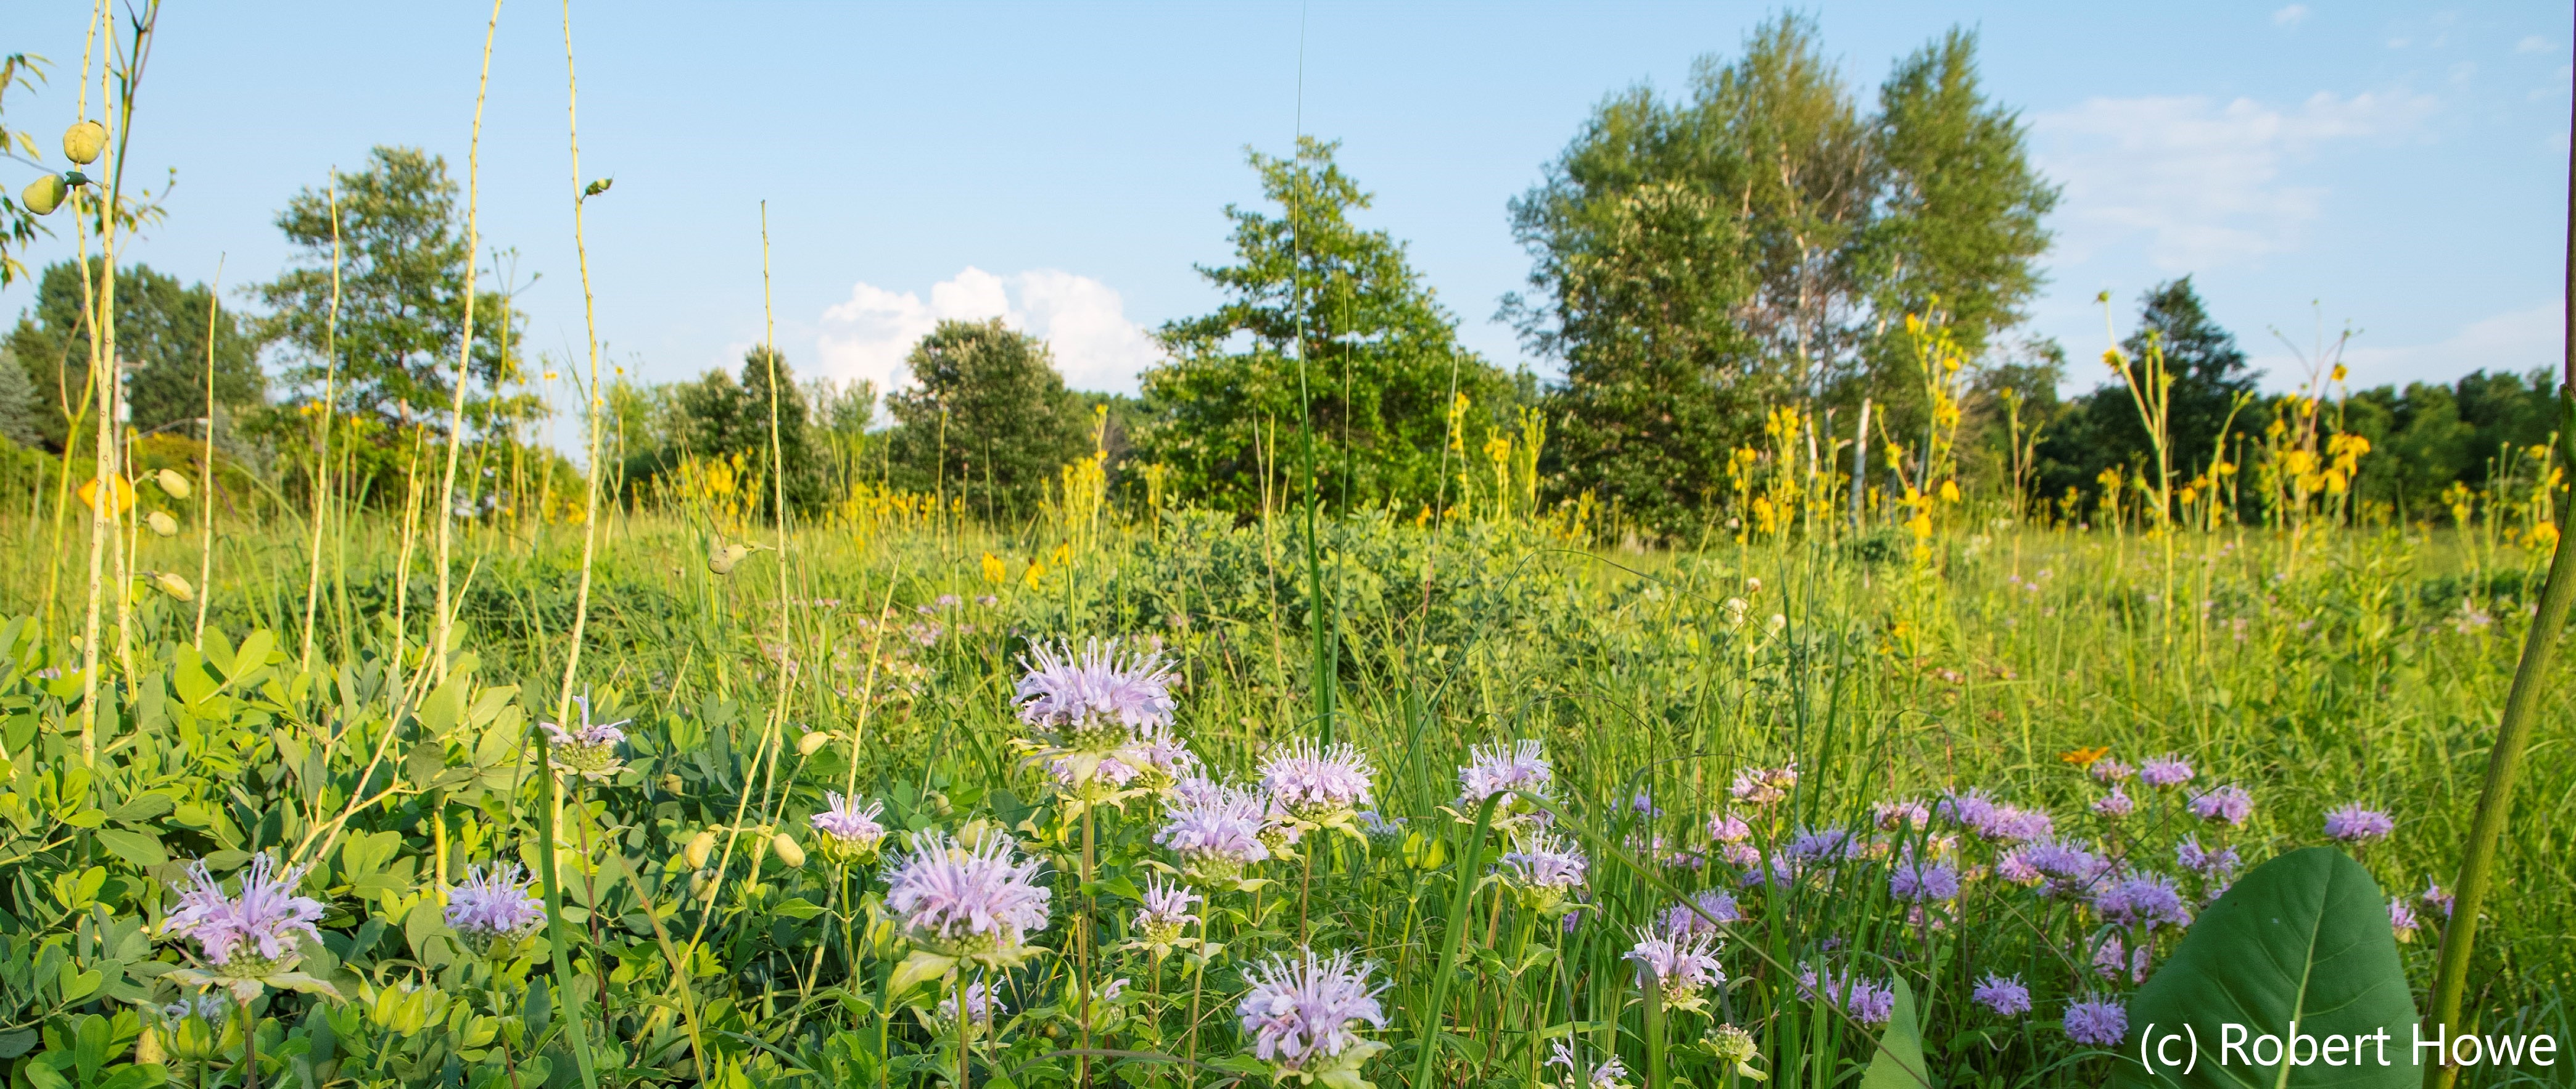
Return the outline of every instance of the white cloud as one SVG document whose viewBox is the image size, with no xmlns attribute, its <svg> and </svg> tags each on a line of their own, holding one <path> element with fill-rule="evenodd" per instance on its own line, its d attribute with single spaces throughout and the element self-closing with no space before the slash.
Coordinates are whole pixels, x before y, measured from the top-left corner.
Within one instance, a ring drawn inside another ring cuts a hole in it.
<svg viewBox="0 0 2576 1089">
<path fill-rule="evenodd" d="M 2062 258 L 2072 261 L 2145 235 L 2149 259 L 2167 271 L 2190 271 L 2292 249 L 2320 211 L 2326 189 L 2286 179 L 2284 166 L 2329 141 L 2397 135 L 2413 130 L 2435 108 L 2433 98 L 2403 92 L 2342 96 L 2320 92 L 2292 109 L 2277 108 L 2241 98 L 2222 105 L 2205 97 L 2098 98 L 2033 119 L 2042 169 L 2066 186 L 2060 212 Z"/>
<path fill-rule="evenodd" d="M 1046 340 L 1069 387 L 1131 394 L 1138 389 L 1137 375 L 1161 355 L 1158 347 L 1143 328 L 1125 316 L 1119 293 L 1096 279 L 1058 270 L 1042 269 L 1001 276 L 970 266 L 950 279 L 933 285 L 926 300 L 914 292 L 899 292 L 862 282 L 854 285 L 849 299 L 824 311 L 816 344 L 825 374 L 838 379 L 865 378 L 886 389 L 910 382 L 902 361 L 915 343 L 943 320 L 984 320 L 1000 316 L 1008 326 Z"/>
<path fill-rule="evenodd" d="M 2519 40 L 2515 48 L 2516 53 L 2526 54 L 2551 52 L 2555 48 L 2554 43 L 2547 39 L 2537 36 L 2527 36 Z"/>
<path fill-rule="evenodd" d="M 2371 344 L 2366 329 L 2344 355 L 2353 388 L 2426 382 L 2446 383 L 2475 370 L 2521 374 L 2536 368 L 2556 370 L 2563 350 L 2564 303 L 2554 302 L 2506 312 L 2471 322 L 2443 340 L 2424 344 L 2379 346 Z M 2254 359 L 2252 364 L 2266 371 L 2266 385 L 2286 389 L 2303 381 L 2304 364 L 2284 352 Z"/>
<path fill-rule="evenodd" d="M 2277 10 L 2270 17 L 2277 26 L 2292 27 L 2304 21 L 2312 13 L 2306 5 L 2294 3 Z"/>
</svg>

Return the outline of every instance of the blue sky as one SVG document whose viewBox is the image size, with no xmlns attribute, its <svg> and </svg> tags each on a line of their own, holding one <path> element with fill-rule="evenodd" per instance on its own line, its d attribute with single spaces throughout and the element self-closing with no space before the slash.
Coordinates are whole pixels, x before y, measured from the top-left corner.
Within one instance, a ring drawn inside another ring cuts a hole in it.
<svg viewBox="0 0 2576 1089">
<path fill-rule="evenodd" d="M 1496 361 L 1552 371 L 1491 316 L 1529 269 L 1504 212 L 1605 95 L 1637 83 L 1678 92 L 1695 56 L 1730 53 L 1771 8 L 1748 4 L 1178 3 L 1085 5 L 743 3 L 694 6 L 579 0 L 572 15 L 581 76 L 582 169 L 617 186 L 589 206 L 588 237 L 600 332 L 612 360 L 655 380 L 730 365 L 763 334 L 758 202 L 769 201 L 777 338 L 801 373 L 889 378 L 907 340 L 939 316 L 1003 316 L 1052 340 L 1074 385 L 1128 391 L 1152 353 L 1142 331 L 1216 302 L 1191 265 L 1226 260 L 1222 206 L 1259 196 L 1243 149 L 1284 150 L 1299 127 L 1342 142 L 1342 162 L 1377 198 L 1362 222 L 1392 231 L 1461 322 L 1464 339 Z M 2570 15 L 2565 5 L 2303 4 L 1825 3 L 1807 6 L 1854 85 L 1870 94 L 1893 60 L 1955 23 L 1979 30 L 1986 87 L 2025 115 L 2042 170 L 2067 187 L 2031 326 L 2087 360 L 2105 344 L 2097 291 L 2112 291 L 2124 331 L 2142 289 L 2185 272 L 2282 387 L 2300 366 L 2272 333 L 2356 325 L 2356 385 L 2557 365 L 2565 224 Z M 461 182 L 487 4 L 170 4 L 143 92 L 134 161 L 151 179 L 178 170 L 168 221 L 130 253 L 186 280 L 211 278 L 222 255 L 227 288 L 274 275 L 288 256 L 271 218 L 295 190 L 362 163 L 371 144 L 415 144 L 446 155 Z M 486 121 L 481 223 L 486 244 L 516 247 L 534 347 L 570 354 L 583 335 L 570 221 L 561 4 L 505 6 Z M 85 3 L 14 10 L 3 50 L 44 53 L 58 64 L 52 85 L 9 100 L 11 124 L 49 133 L 71 119 Z M 31 266 L 66 255 L 60 240 L 28 253 Z M 27 304 L 14 285 L 0 315 Z"/>
</svg>

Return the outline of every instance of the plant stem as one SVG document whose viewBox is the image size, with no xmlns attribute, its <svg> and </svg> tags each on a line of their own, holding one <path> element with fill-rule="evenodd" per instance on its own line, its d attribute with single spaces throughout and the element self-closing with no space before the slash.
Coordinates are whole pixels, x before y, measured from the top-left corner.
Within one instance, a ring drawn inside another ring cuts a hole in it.
<svg viewBox="0 0 2576 1089">
<path fill-rule="evenodd" d="M 2541 688 L 2549 672 L 2576 588 L 2576 570 L 2571 570 L 2570 553 L 2576 549 L 2567 512 L 2561 509 L 2556 522 L 2560 531 L 2540 600 L 2504 708 L 2456 884 L 2452 919 L 2443 931 L 2435 990 L 2426 1025 L 2446 1036 L 2460 1020 L 2478 922 L 2501 832 L 2510 814 L 2511 797 L 2534 722 Z M 2566 333 L 2559 441 L 2562 459 L 2576 446 L 2576 310 L 2571 310 Z M 2570 303 L 2576 303 L 2576 220 L 2569 221 L 2564 285 Z M 2423 1084 L 2429 1089 L 2448 1089 L 2457 1079 L 2459 1067 L 2439 1064 L 2427 1068 Z M 2576 210 L 2576 177 L 2570 178 L 2570 210 Z M 2571 148 L 2571 166 L 2576 168 L 2576 148 Z"/>
<path fill-rule="evenodd" d="M 1643 1020 L 1643 1033 L 1647 1056 L 1645 1089 L 1660 1089 L 1667 1084 L 1665 1076 L 1665 1047 L 1661 988 L 1658 981 L 1641 977 L 1641 988 L 1644 997 Z"/>
</svg>

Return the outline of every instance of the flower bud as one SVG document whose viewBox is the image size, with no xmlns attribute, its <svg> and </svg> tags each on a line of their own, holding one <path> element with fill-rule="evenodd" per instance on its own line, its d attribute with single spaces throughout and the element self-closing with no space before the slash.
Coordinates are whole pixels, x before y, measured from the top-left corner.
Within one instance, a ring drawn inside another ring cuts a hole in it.
<svg viewBox="0 0 2576 1089">
<path fill-rule="evenodd" d="M 790 868 L 800 868 L 805 864 L 806 854 L 802 847 L 792 838 L 783 832 L 772 836 L 771 845 L 781 861 Z"/>
<path fill-rule="evenodd" d="M 817 731 L 808 733 L 798 740 L 797 746 L 800 756 L 810 757 L 823 748 L 831 739 L 829 732 Z"/>
<path fill-rule="evenodd" d="M 96 160 L 103 151 L 107 138 L 107 130 L 98 122 L 85 120 L 70 126 L 63 136 L 63 148 L 66 156 L 75 164 L 86 165 Z"/>
<path fill-rule="evenodd" d="M 156 572 L 151 574 L 150 579 L 160 590 L 176 600 L 183 602 L 194 601 L 195 591 L 189 582 L 179 575 L 167 572 Z"/>
<path fill-rule="evenodd" d="M 703 869 L 711 857 L 715 842 L 715 838 L 712 830 L 702 830 L 689 840 L 684 849 L 684 858 L 691 869 Z"/>
<path fill-rule="evenodd" d="M 151 478 L 160 489 L 173 498 L 183 500 L 189 498 L 192 488 L 186 476 L 173 469 L 165 468 L 153 473 Z"/>
<path fill-rule="evenodd" d="M 48 215 L 60 205 L 68 193 L 68 188 L 61 176 L 49 174 L 38 178 L 23 188 L 20 197 L 22 204 L 30 211 L 38 215 Z"/>
<path fill-rule="evenodd" d="M 178 523 L 169 513 L 161 511 L 152 511 L 145 516 L 145 524 L 157 535 L 165 538 L 175 536 L 179 530 Z"/>
</svg>

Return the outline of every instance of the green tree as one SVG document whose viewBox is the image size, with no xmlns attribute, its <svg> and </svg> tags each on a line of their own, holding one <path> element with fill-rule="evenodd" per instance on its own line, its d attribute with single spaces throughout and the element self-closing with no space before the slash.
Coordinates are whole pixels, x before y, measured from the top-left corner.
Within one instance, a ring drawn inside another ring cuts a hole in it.
<svg viewBox="0 0 2576 1089">
<path fill-rule="evenodd" d="M 0 438 L 21 446 L 34 447 L 42 444 L 41 416 L 42 404 L 35 386 L 11 349 L 4 343 L 0 343 Z"/>
<path fill-rule="evenodd" d="M 146 432 L 206 418 L 207 333 L 212 291 L 202 283 L 184 286 L 176 279 L 138 263 L 121 270 L 117 288 L 116 349 L 130 367 L 125 396 L 132 426 Z M 47 267 L 39 278 L 34 304 L 7 337 L 7 345 L 37 396 L 34 428 L 40 444 L 59 452 L 64 448 L 69 413 L 81 411 L 88 384 L 90 350 L 82 276 L 78 265 L 67 260 Z M 254 329 L 228 311 L 218 311 L 214 321 L 214 381 L 218 420 L 264 401 L 265 380 L 257 359 L 260 345 Z M 104 266 L 94 257 L 91 263 L 93 282 Z"/>
<path fill-rule="evenodd" d="M 2235 337 L 2212 319 L 2187 276 L 2157 286 L 2142 296 L 2139 328 L 2121 343 L 2132 358 L 2141 358 L 2152 343 L 2162 349 L 2170 378 L 2168 442 L 2178 486 L 2209 467 L 2219 438 L 2240 398 L 2252 396 L 2259 373 L 2252 370 Z M 2131 467 L 2151 467 L 2155 462 L 2146 429 L 2129 390 L 2115 378 L 2077 399 L 2064 426 L 2044 441 L 2046 494 L 2058 494 L 2068 487 L 2090 491 L 2100 471 L 2116 465 L 2132 477 Z M 2250 425 L 2251 410 L 2237 416 L 2230 434 L 2243 434 Z"/>
<path fill-rule="evenodd" d="M 1301 137 L 1293 159 L 1248 152 L 1266 197 L 1282 214 L 1227 206 L 1237 264 L 1198 269 L 1226 300 L 1213 314 L 1168 323 L 1157 333 L 1170 358 L 1145 372 L 1142 388 L 1156 421 L 1138 437 L 1139 457 L 1170 466 L 1178 492 L 1220 509 L 1253 510 L 1270 487 L 1302 479 L 1299 430 L 1301 411 L 1315 445 L 1316 483 L 1324 502 L 1359 507 L 1392 504 L 1409 508 L 1440 495 L 1453 392 L 1496 412 L 1513 396 L 1506 376 L 1457 342 L 1455 321 L 1408 263 L 1404 247 L 1383 231 L 1362 230 L 1348 218 L 1371 200 L 1333 161 L 1336 144 Z"/>
<path fill-rule="evenodd" d="M 378 146 L 370 152 L 367 168 L 356 173 L 334 173 L 330 189 L 299 191 L 275 222 L 296 250 L 296 264 L 257 291 L 273 311 L 267 331 L 292 348 L 288 378 L 317 399 L 325 376 L 333 286 L 333 189 L 338 201 L 337 245 L 340 252 L 337 399 L 345 412 L 393 425 L 418 425 L 443 434 L 468 289 L 467 255 L 457 207 L 457 189 L 442 158 L 415 149 Z M 500 293 L 483 292 L 477 300 L 471 372 L 488 384 L 504 376 L 503 343 L 517 339 L 519 317 Z"/>
<path fill-rule="evenodd" d="M 964 499 L 970 511 L 992 519 L 1021 518 L 1036 510 L 1060 468 L 1091 449 L 1091 417 L 1078 395 L 1067 390 L 1044 341 L 1008 328 L 997 318 L 981 322 L 945 320 L 911 349 L 906 362 L 915 385 L 890 393 L 885 402 L 898 427 L 887 437 L 887 456 L 897 485 Z"/>
</svg>

